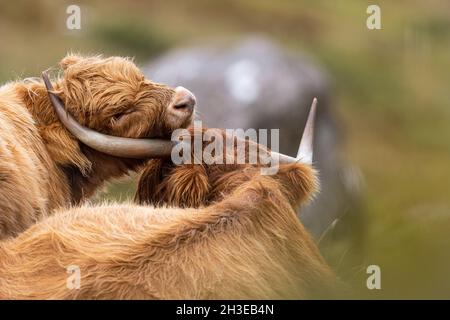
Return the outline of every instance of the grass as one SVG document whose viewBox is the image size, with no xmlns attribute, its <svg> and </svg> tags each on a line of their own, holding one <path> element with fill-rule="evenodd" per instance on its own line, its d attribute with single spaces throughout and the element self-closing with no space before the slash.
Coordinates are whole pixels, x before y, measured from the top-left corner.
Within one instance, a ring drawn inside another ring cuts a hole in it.
<svg viewBox="0 0 450 320">
<path fill-rule="evenodd" d="M 33 2 L 17 0 L 12 4 L 3 1 L 0 5 L 0 79 L 5 80 L 17 77 L 35 75 L 52 65 L 70 50 L 93 53 L 136 55 L 138 62 L 161 53 L 172 46 L 203 42 L 235 39 L 249 33 L 264 33 L 291 51 L 305 51 L 328 71 L 333 81 L 333 97 L 340 128 L 346 140 L 342 157 L 361 168 L 365 179 L 364 199 L 358 212 L 354 212 L 321 242 L 322 251 L 337 273 L 354 289 L 352 297 L 377 298 L 450 298 L 450 238 L 448 234 L 450 227 L 450 125 L 450 72 L 450 3 L 437 0 L 377 1 L 382 11 L 382 30 L 369 31 L 365 26 L 367 2 L 358 0 L 276 1 L 247 0 L 169 2 L 163 1 L 81 2 L 84 17 L 82 31 L 69 32 L 64 29 L 66 5 L 48 1 Z M 382 291 L 369 291 L 365 286 L 365 268 L 370 264 L 380 264 L 382 275 Z M 122 182 L 111 186 L 105 198 L 130 197 L 129 184 Z"/>
</svg>

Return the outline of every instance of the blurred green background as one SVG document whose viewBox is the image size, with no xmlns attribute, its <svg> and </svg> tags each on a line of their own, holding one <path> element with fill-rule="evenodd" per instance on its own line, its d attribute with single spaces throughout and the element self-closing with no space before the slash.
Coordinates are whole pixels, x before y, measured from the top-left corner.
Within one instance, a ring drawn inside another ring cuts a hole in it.
<svg viewBox="0 0 450 320">
<path fill-rule="evenodd" d="M 445 0 L 362 1 L 358 0 L 292 0 L 270 1 L 261 0 L 191 1 L 16 1 L 0 1 L 0 79 L 2 83 L 14 79 L 39 75 L 41 71 L 55 65 L 68 51 L 135 56 L 138 63 L 143 63 L 173 47 L 211 41 L 237 39 L 249 33 L 265 34 L 287 48 L 308 53 L 330 73 L 333 81 L 333 97 L 340 126 L 345 138 L 343 157 L 361 168 L 365 181 L 364 197 L 360 212 L 347 218 L 344 230 L 334 230 L 319 242 L 326 259 L 351 289 L 342 297 L 359 298 L 450 298 L 450 2 Z M 79 4 L 82 11 L 82 30 L 66 30 L 66 7 L 71 4 Z M 130 181 L 111 184 L 101 197 L 125 200 L 131 193 Z M 366 266 L 373 264 L 381 266 L 382 290 L 368 290 L 366 286 Z M 368 4 L 379 4 L 382 14 L 382 30 L 367 30 L 366 25 Z"/>
</svg>

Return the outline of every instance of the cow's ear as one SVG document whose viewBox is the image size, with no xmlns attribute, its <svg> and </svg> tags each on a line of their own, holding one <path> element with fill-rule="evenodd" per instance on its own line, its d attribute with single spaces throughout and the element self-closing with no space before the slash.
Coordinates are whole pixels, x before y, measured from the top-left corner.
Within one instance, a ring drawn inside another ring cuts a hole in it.
<svg viewBox="0 0 450 320">
<path fill-rule="evenodd" d="M 281 165 L 277 174 L 273 176 L 280 183 L 284 193 L 285 193 L 293 206 L 298 206 L 300 203 L 307 202 L 313 198 L 320 189 L 317 173 L 311 166 L 298 163 Z"/>
<path fill-rule="evenodd" d="M 70 66 L 75 64 L 84 59 L 80 56 L 75 54 L 68 54 L 67 56 L 63 58 L 60 62 L 60 65 L 63 70 L 65 70 Z"/>
</svg>

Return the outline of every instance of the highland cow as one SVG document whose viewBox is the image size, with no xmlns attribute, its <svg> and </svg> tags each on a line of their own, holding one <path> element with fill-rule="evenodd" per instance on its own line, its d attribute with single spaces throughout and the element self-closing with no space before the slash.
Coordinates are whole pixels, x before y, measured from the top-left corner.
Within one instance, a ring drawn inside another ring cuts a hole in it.
<svg viewBox="0 0 450 320">
<path fill-rule="evenodd" d="M 187 127 L 192 121 L 195 98 L 190 92 L 181 87 L 175 89 L 149 81 L 130 60 L 118 57 L 109 58 L 68 55 L 59 63 L 64 71 L 63 77 L 54 82 L 55 89 L 49 96 L 44 84 L 35 80 L 8 83 L 0 88 L 0 239 L 17 235 L 43 216 L 51 213 L 54 209 L 79 204 L 108 179 L 121 176 L 143 164 L 142 158 L 148 158 L 153 145 L 158 148 L 158 140 L 131 138 L 168 138 L 174 129 Z M 94 143 L 85 144 L 67 131 L 61 123 L 51 103 L 56 97 L 65 103 L 67 109 L 79 123 L 99 132 L 124 138 L 118 144 L 108 141 L 96 140 L 97 136 L 93 133 L 85 138 Z M 136 143 L 145 144 L 147 150 L 142 151 Z M 46 78 L 48 87 L 53 87 Z"/>
<path fill-rule="evenodd" d="M 194 165 L 174 166 L 167 160 L 151 160 L 141 176 L 137 198 L 144 203 L 154 203 L 162 207 L 127 205 L 106 205 L 95 207 L 82 207 L 60 212 L 36 224 L 16 238 L 0 244 L 0 297 L 14 299 L 257 299 L 308 298 L 326 295 L 333 291 L 336 283 L 335 276 L 324 261 L 312 239 L 295 215 L 298 206 L 311 198 L 318 187 L 315 171 L 309 164 L 300 163 L 282 164 L 275 176 L 261 176 L 259 165 Z M 80 272 L 79 289 L 67 286 L 69 266 L 76 266 Z M 176 208 L 174 204 L 200 208 Z M 153 192 L 159 193 L 156 200 Z"/>
</svg>

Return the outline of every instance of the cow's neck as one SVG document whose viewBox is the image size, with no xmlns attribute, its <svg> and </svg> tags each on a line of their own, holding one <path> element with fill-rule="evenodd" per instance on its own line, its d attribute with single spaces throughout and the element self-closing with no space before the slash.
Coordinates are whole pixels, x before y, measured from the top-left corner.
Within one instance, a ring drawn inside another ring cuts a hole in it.
<svg viewBox="0 0 450 320">
<path fill-rule="evenodd" d="M 44 84 L 41 83 L 21 84 L 22 97 L 25 102 L 27 108 L 35 121 L 42 139 L 53 162 L 54 167 L 59 168 L 57 175 L 63 175 L 66 179 L 56 179 L 58 185 L 53 187 L 65 193 L 66 201 L 76 205 L 93 194 L 107 180 L 125 175 L 131 170 L 135 170 L 144 161 L 140 160 L 126 159 L 109 156 L 96 151 L 84 145 L 77 140 L 62 126 L 57 117 L 49 98 Z M 60 86 L 58 82 L 53 84 L 57 91 Z M 54 174 L 54 168 L 49 168 L 49 174 Z M 64 100 L 63 93 L 59 96 Z M 61 184 L 61 180 L 66 182 Z M 61 205 L 59 202 L 56 207 Z"/>
<path fill-rule="evenodd" d="M 92 170 L 87 174 L 83 174 L 77 167 L 68 167 L 64 168 L 72 194 L 72 202 L 76 204 L 93 195 L 97 189 L 103 185 L 106 181 L 127 175 L 131 171 L 136 171 L 144 162 L 144 160 L 127 159 L 123 158 L 118 158 L 103 154 L 83 145 L 81 148 L 86 156 L 92 163 Z"/>
</svg>

